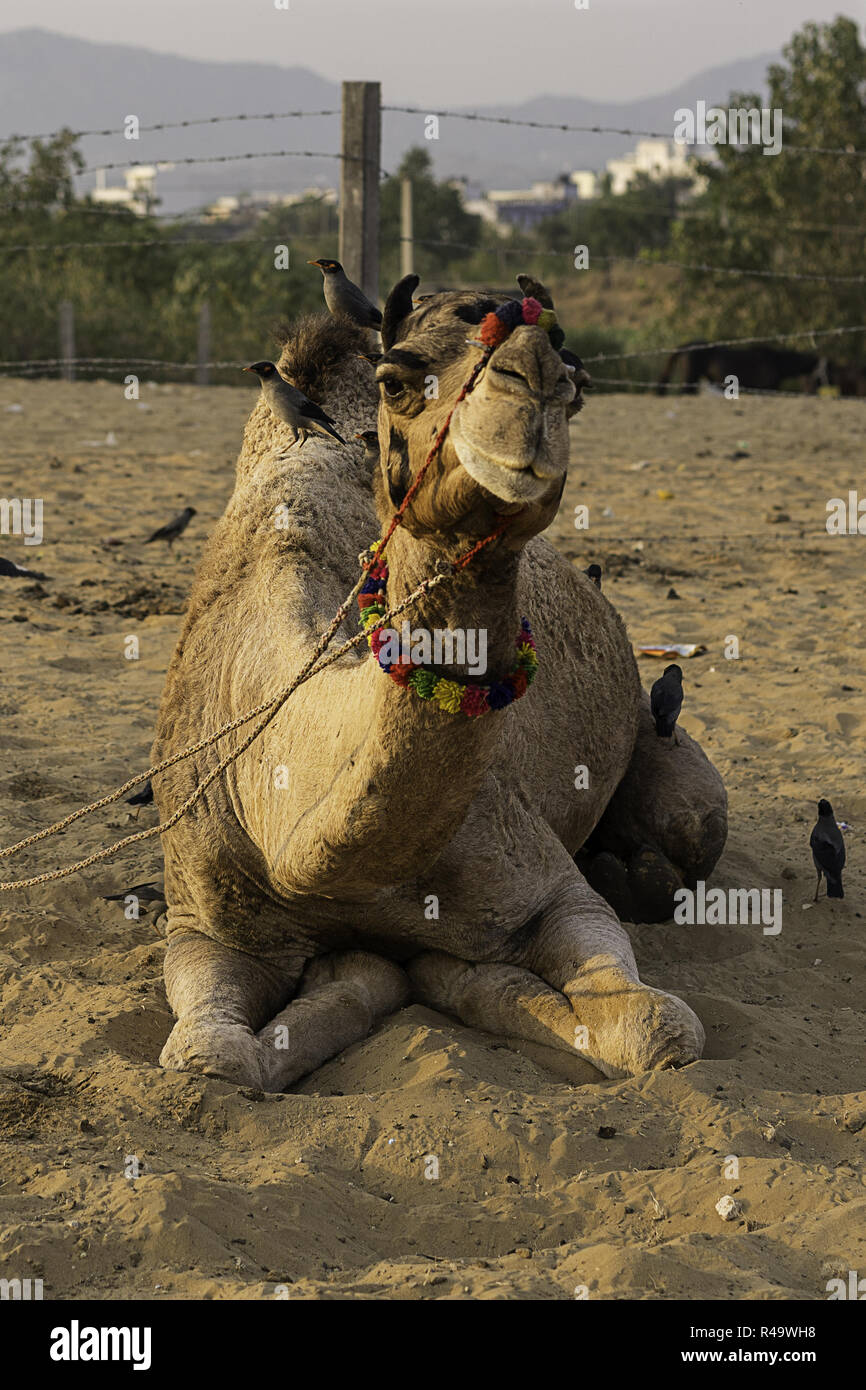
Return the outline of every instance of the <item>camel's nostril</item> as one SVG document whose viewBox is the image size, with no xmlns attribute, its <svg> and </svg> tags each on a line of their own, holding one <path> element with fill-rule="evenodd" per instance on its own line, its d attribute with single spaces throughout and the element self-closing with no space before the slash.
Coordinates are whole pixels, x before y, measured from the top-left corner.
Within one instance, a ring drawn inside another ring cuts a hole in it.
<svg viewBox="0 0 866 1390">
<path fill-rule="evenodd" d="M 517 388 L 529 393 L 534 390 L 533 385 L 525 374 L 515 369 L 497 365 L 492 365 L 491 369 L 494 374 L 499 377 L 507 378 L 515 383 Z"/>
</svg>

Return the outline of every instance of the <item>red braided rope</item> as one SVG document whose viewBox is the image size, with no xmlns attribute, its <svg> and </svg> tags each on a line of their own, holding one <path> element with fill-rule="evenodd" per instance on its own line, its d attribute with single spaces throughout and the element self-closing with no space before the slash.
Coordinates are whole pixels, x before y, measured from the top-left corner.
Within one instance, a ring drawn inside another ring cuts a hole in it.
<svg viewBox="0 0 866 1390">
<path fill-rule="evenodd" d="M 369 570 L 374 563 L 378 563 L 382 558 L 389 541 L 397 528 L 402 522 L 407 509 L 416 495 L 431 464 L 439 452 L 447 434 L 455 410 L 471 391 L 474 387 L 483 368 L 492 354 L 493 348 L 487 347 L 469 375 L 437 435 L 419 472 L 394 515 L 374 557 L 365 562 L 365 569 Z M 504 527 L 500 526 L 468 554 L 470 558 L 484 545 L 496 538 Z M 457 562 L 462 569 L 469 559 L 464 557 L 463 563 Z"/>
</svg>

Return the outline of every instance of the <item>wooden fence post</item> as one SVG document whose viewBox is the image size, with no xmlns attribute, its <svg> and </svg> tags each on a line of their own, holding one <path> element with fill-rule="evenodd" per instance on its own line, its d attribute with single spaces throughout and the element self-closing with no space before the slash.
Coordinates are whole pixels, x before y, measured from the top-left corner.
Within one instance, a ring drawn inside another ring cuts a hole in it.
<svg viewBox="0 0 866 1390">
<path fill-rule="evenodd" d="M 373 302 L 378 302 L 378 258 L 380 153 L 381 134 L 380 84 L 373 82 L 343 82 L 342 87 L 342 148 L 339 220 L 339 257 L 349 279 L 357 283 Z"/>
<path fill-rule="evenodd" d="M 209 302 L 205 300 L 200 306 L 198 323 L 197 362 L 195 377 L 196 384 L 206 386 L 210 384 L 210 371 L 208 365 L 211 354 L 211 312 Z"/>
<path fill-rule="evenodd" d="M 61 370 L 62 380 L 71 381 L 75 380 L 75 340 L 74 307 L 71 301 L 65 300 L 59 303 L 59 348 L 62 361 Z"/>
<path fill-rule="evenodd" d="M 411 178 L 404 176 L 401 180 L 401 278 L 414 273 L 413 220 L 413 187 Z"/>
</svg>

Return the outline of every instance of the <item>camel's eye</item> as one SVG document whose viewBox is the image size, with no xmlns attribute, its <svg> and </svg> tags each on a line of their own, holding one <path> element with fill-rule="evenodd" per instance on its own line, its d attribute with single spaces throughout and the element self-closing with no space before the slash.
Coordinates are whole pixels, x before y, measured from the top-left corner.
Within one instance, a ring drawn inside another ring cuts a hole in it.
<svg viewBox="0 0 866 1390">
<path fill-rule="evenodd" d="M 395 399 L 404 393 L 405 387 L 403 381 L 394 375 L 381 378 L 381 384 L 385 393 L 389 398 Z"/>
</svg>

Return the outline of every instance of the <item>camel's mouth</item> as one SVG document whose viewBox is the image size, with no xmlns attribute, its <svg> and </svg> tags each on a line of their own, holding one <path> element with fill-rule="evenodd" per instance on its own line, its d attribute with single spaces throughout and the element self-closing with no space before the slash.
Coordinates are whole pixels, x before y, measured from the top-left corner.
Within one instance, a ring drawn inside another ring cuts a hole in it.
<svg viewBox="0 0 866 1390">
<path fill-rule="evenodd" d="M 546 500 L 554 488 L 558 490 L 565 470 L 550 458 L 540 454 L 526 464 L 519 460 L 494 458 L 463 438 L 454 420 L 451 433 L 453 447 L 461 464 L 471 478 L 493 496 L 517 507 Z"/>
</svg>

